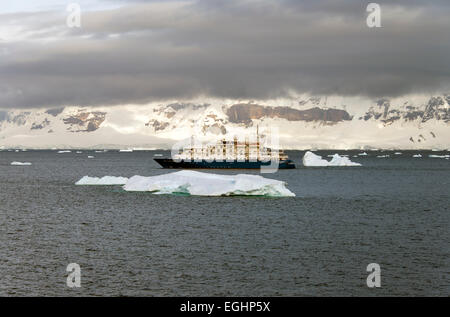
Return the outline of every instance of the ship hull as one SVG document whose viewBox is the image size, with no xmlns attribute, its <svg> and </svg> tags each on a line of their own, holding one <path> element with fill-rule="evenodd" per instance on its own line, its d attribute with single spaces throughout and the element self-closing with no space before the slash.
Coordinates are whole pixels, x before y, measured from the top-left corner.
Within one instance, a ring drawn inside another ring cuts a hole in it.
<svg viewBox="0 0 450 317">
<path fill-rule="evenodd" d="M 154 160 L 160 165 L 164 168 L 183 169 L 259 169 L 262 167 L 271 167 L 271 162 L 254 161 L 214 161 L 210 162 L 205 160 L 197 161 L 174 161 L 173 159 L 163 158 L 155 158 Z M 283 160 L 278 162 L 278 167 L 275 166 L 275 168 L 282 169 L 295 169 L 295 164 L 290 160 Z"/>
</svg>

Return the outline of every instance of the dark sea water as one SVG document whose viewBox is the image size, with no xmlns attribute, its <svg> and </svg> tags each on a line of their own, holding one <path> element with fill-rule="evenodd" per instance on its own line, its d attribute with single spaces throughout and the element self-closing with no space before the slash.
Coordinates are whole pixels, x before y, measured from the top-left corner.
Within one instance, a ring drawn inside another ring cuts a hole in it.
<svg viewBox="0 0 450 317">
<path fill-rule="evenodd" d="M 99 295 L 156 296 L 258 296 L 349 295 L 353 296 L 406 295 L 450 296 L 450 159 L 428 158 L 428 154 L 450 154 L 446 152 L 402 151 L 402 156 L 385 151 L 391 158 L 375 158 L 380 152 L 368 152 L 369 156 L 351 159 L 363 163 L 363 167 L 304 168 L 301 163 L 302 151 L 288 152 L 299 168 L 262 176 L 286 181 L 297 197 L 279 198 L 247 197 L 202 197 L 159 195 L 122 191 L 120 187 L 74 186 L 82 176 L 113 176 L 155 175 L 171 172 L 160 168 L 153 161 L 153 154 L 169 152 L 147 151 L 129 153 L 84 151 L 80 154 L 73 153 L 58 154 L 54 151 L 1 152 L 0 158 L 0 296 L 30 295 L 59 296 Z M 81 266 L 81 288 L 67 288 L 66 283 L 66 266 L 73 261 Z M 381 288 L 368 288 L 366 266 L 373 262 L 381 265 Z M 32 162 L 32 166 L 10 166 L 11 161 Z M 225 174 L 235 174 L 243 171 L 214 171 Z M 423 158 L 411 158 L 415 153 L 422 153 Z M 335 152 L 317 151 L 323 156 Z"/>
</svg>

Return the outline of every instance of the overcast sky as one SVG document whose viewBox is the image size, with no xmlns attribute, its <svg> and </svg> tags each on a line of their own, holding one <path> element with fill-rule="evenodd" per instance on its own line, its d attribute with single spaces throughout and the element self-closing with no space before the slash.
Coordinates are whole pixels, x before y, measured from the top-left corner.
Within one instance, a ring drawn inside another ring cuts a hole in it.
<svg viewBox="0 0 450 317">
<path fill-rule="evenodd" d="M 0 2 L 0 108 L 54 107 L 64 105 L 89 105 L 144 104 L 150 101 L 178 98 L 185 99 L 205 95 L 215 97 L 261 99 L 287 95 L 292 92 L 326 95 L 361 95 L 373 98 L 399 96 L 410 93 L 450 93 L 450 1 L 391 0 L 378 2 L 381 6 L 381 28 L 369 28 L 366 24 L 366 6 L 371 1 L 325 0 L 306 1 L 296 0 L 255 0 L 121 1 L 117 0 L 77 1 L 81 6 L 81 28 L 69 28 L 66 24 L 66 5 L 72 1 L 39 1 L 17 0 Z"/>
</svg>

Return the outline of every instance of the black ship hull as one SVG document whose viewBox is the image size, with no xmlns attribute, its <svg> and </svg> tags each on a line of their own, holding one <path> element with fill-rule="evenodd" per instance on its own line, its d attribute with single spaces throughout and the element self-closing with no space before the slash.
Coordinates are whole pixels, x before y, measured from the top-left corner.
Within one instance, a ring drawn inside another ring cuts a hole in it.
<svg viewBox="0 0 450 317">
<path fill-rule="evenodd" d="M 253 169 L 268 168 L 272 167 L 280 169 L 294 169 L 296 164 L 291 160 L 282 160 L 278 162 L 278 166 L 271 166 L 271 162 L 255 161 L 212 161 L 212 162 L 204 160 L 196 161 L 188 161 L 180 160 L 175 161 L 169 158 L 155 158 L 154 160 L 164 168 L 183 169 Z"/>
</svg>

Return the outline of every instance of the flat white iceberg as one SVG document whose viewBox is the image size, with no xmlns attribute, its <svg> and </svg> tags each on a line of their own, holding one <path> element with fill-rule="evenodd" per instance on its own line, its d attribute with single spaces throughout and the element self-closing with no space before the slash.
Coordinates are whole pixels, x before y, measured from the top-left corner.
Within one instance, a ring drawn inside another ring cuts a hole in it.
<svg viewBox="0 0 450 317">
<path fill-rule="evenodd" d="M 423 156 L 420 154 L 416 154 L 411 157 L 415 158 L 420 158 Z"/>
<path fill-rule="evenodd" d="M 119 152 L 133 152 L 133 149 L 120 149 Z"/>
<path fill-rule="evenodd" d="M 146 177 L 137 175 L 130 178 L 109 176 L 105 176 L 101 178 L 85 176 L 78 181 L 75 185 L 123 185 L 124 191 L 142 191 L 151 192 L 155 194 L 179 194 L 203 196 L 259 196 L 282 197 L 291 197 L 296 195 L 286 188 L 286 183 L 282 181 L 267 178 L 257 175 L 240 174 L 236 175 L 223 175 L 184 170 L 182 171 L 155 176 Z"/>
<path fill-rule="evenodd" d="M 387 158 L 391 156 L 388 155 L 378 155 L 377 158 Z"/>
<path fill-rule="evenodd" d="M 450 155 L 429 155 L 430 158 L 450 158 Z"/>
<path fill-rule="evenodd" d="M 12 161 L 10 165 L 21 166 L 29 166 L 33 164 L 29 162 L 22 162 L 14 161 L 13 163 Z"/>
<path fill-rule="evenodd" d="M 60 153 L 71 153 L 71 151 L 69 150 L 61 150 L 56 153 L 62 154 Z"/>
<path fill-rule="evenodd" d="M 357 154 L 360 156 L 365 156 L 369 155 L 365 152 Z"/>
<path fill-rule="evenodd" d="M 395 152 L 394 154 L 397 155 L 401 155 L 403 153 L 399 152 Z"/>
<path fill-rule="evenodd" d="M 341 156 L 338 154 L 334 154 L 330 162 L 324 159 L 320 156 L 313 153 L 314 152 L 307 151 L 303 157 L 303 165 L 306 166 L 320 167 L 323 166 L 361 166 L 361 164 L 359 163 L 353 162 L 347 157 Z"/>
<path fill-rule="evenodd" d="M 224 175 L 184 170 L 177 172 L 150 177 L 138 176 L 132 176 L 122 188 L 127 191 L 146 191 L 153 192 L 157 194 L 174 194 L 172 193 L 205 196 L 248 196 L 270 196 L 275 197 L 296 196 L 285 187 L 286 183 L 278 180 L 270 179 L 257 175 L 240 174 L 236 175 Z"/>
<path fill-rule="evenodd" d="M 129 178 L 123 177 L 109 176 L 105 176 L 101 178 L 85 176 L 75 183 L 75 185 L 123 185 L 127 183 L 128 179 Z"/>
</svg>

